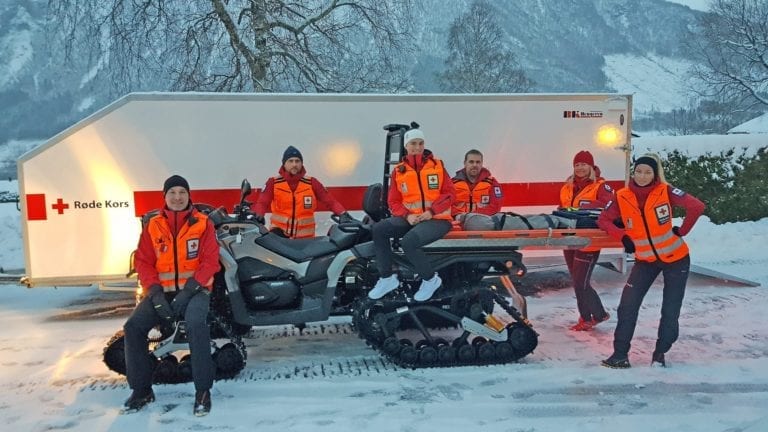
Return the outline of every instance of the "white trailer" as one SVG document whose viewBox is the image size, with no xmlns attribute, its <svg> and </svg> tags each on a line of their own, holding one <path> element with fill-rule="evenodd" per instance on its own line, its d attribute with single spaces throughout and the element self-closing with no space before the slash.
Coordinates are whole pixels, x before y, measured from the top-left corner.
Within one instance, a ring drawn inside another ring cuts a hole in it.
<svg viewBox="0 0 768 432">
<path fill-rule="evenodd" d="M 367 185 L 382 181 L 385 145 L 384 124 L 418 122 L 426 136 L 426 146 L 442 159 L 450 172 L 461 168 L 465 151 L 476 147 L 485 154 L 485 165 L 503 185 L 507 208 L 522 213 L 549 212 L 557 205 L 559 188 L 572 170 L 572 158 L 580 149 L 592 152 L 603 176 L 617 186 L 624 183 L 628 173 L 632 102 L 631 95 L 602 94 L 428 95 L 361 95 L 134 93 L 122 98 L 50 139 L 18 160 L 27 286 L 67 285 L 127 281 L 130 254 L 135 248 L 140 230 L 139 215 L 163 205 L 162 182 L 171 174 L 181 174 L 190 181 L 193 201 L 233 208 L 242 178 L 248 178 L 256 188 L 277 173 L 283 151 L 289 144 L 301 149 L 309 176 L 316 176 L 351 210 L 360 211 L 362 193 Z M 318 233 L 326 232 L 327 223 L 318 223 Z M 318 222 L 328 219 L 319 214 Z"/>
</svg>

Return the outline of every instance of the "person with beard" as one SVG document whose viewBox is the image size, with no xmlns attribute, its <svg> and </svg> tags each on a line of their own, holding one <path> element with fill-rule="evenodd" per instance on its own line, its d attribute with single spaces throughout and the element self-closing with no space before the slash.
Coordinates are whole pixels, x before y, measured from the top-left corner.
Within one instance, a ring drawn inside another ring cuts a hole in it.
<svg viewBox="0 0 768 432">
<path fill-rule="evenodd" d="M 123 413 L 138 411 L 155 399 L 152 387 L 153 364 L 148 353 L 148 331 L 157 325 L 170 326 L 177 320 L 186 320 L 186 333 L 189 344 L 192 375 L 196 392 L 193 413 L 197 416 L 207 415 L 211 408 L 211 392 L 215 371 L 211 353 L 210 331 L 207 319 L 214 275 L 219 269 L 219 250 L 213 225 L 206 215 L 192 207 L 188 181 L 181 176 L 173 175 L 164 182 L 163 188 L 165 207 L 147 222 L 142 231 L 135 255 L 135 266 L 140 284 L 145 294 L 124 325 L 126 374 L 132 393 L 124 404 Z"/>
<path fill-rule="evenodd" d="M 322 184 L 317 178 L 306 175 L 306 170 L 303 164 L 303 157 L 300 151 L 293 146 L 288 146 L 283 155 L 279 175 L 268 179 L 258 198 L 254 208 L 257 219 L 263 223 L 266 213 L 271 212 L 270 224 L 273 231 L 288 238 L 306 238 L 315 236 L 315 221 L 314 214 L 317 208 L 318 201 L 323 203 L 336 215 L 340 216 L 342 222 L 353 220 L 345 209 Z"/>
<path fill-rule="evenodd" d="M 564 256 L 572 281 L 580 315 L 577 323 L 569 328 L 575 331 L 588 331 L 593 329 L 596 325 L 609 319 L 609 315 L 606 311 L 597 293 L 591 285 L 591 276 L 600 255 L 600 248 L 587 247 L 579 250 L 564 250 Z M 613 192 L 611 188 L 599 174 L 599 169 L 595 164 L 593 156 L 589 151 L 583 150 L 575 154 L 573 161 L 573 172 L 567 179 L 560 192 L 560 209 L 602 209 L 613 197 Z"/>
<path fill-rule="evenodd" d="M 502 190 L 500 185 L 487 169 L 483 167 L 483 155 L 479 150 L 471 149 L 465 154 L 464 163 L 464 168 L 458 171 L 452 179 L 455 190 L 455 198 L 452 208 L 452 214 L 454 218 L 460 215 L 468 213 L 478 213 L 491 216 L 499 212 L 501 208 L 502 196 Z"/>
<path fill-rule="evenodd" d="M 372 234 L 377 267 L 380 277 L 369 294 L 369 299 L 378 299 L 398 288 L 400 284 L 397 274 L 392 270 L 392 252 L 390 238 L 398 239 L 405 256 L 409 259 L 422 281 L 413 299 L 417 301 L 425 301 L 431 298 L 435 292 L 442 284 L 441 278 L 434 270 L 422 247 L 441 238 L 451 230 L 451 208 L 454 197 L 454 189 L 452 181 L 441 160 L 434 157 L 431 151 L 425 149 L 425 138 L 421 129 L 409 129 L 404 136 L 404 146 L 406 153 L 401 162 L 394 167 L 391 174 L 387 200 L 392 217 L 378 221 L 373 225 Z"/>
<path fill-rule="evenodd" d="M 602 362 L 603 366 L 614 368 L 631 368 L 628 355 L 640 308 L 644 297 L 659 274 L 663 273 L 663 292 L 658 334 L 650 365 L 666 367 L 665 355 L 679 336 L 679 317 L 690 267 L 689 249 L 682 237 L 688 234 L 706 207 L 700 200 L 666 183 L 658 156 L 654 154 L 646 154 L 636 160 L 629 185 L 617 191 L 614 200 L 608 203 L 598 219 L 598 225 L 612 237 L 621 241 L 627 253 L 634 253 L 635 262 L 623 290 L 617 312 L 618 320 L 614 333 L 613 354 Z M 672 225 L 672 207 L 682 207 L 686 212 L 680 227 Z M 618 220 L 624 227 L 619 227 Z"/>
</svg>

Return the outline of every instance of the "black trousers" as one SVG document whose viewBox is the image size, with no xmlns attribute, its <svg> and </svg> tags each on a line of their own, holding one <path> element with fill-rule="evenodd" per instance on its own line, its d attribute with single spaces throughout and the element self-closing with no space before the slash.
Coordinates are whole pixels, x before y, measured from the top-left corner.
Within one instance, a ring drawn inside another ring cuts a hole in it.
<svg viewBox="0 0 768 432">
<path fill-rule="evenodd" d="M 618 310 L 618 320 L 614 335 L 614 353 L 621 355 L 627 355 L 630 349 L 632 339 L 636 325 L 639 311 L 644 297 L 657 276 L 662 272 L 664 280 L 661 316 L 659 323 L 655 352 L 662 353 L 668 352 L 679 335 L 679 317 L 690 267 L 690 256 L 685 257 L 672 263 L 636 261 L 631 271 L 627 282 L 623 290 Z"/>
<path fill-rule="evenodd" d="M 130 388 L 136 390 L 143 390 L 151 388 L 153 370 L 151 360 L 148 353 L 148 340 L 147 336 L 150 329 L 161 323 L 161 319 L 155 311 L 150 298 L 145 297 L 136 307 L 124 326 L 125 345 L 126 374 Z M 192 373 L 196 391 L 211 389 L 214 380 L 215 368 L 212 360 L 211 351 L 210 329 L 207 323 L 210 296 L 204 293 L 197 293 L 190 300 L 185 313 L 186 329 L 190 350 Z"/>
<path fill-rule="evenodd" d="M 433 219 L 421 222 L 415 225 L 410 225 L 404 217 L 390 217 L 374 224 L 372 231 L 377 267 L 381 277 L 387 277 L 392 275 L 392 251 L 390 243 L 390 238 L 400 239 L 400 245 L 405 255 L 413 265 L 415 270 L 422 279 L 431 279 L 435 272 L 426 255 L 420 247 L 442 238 L 450 231 L 452 225 L 450 221 L 439 219 Z"/>
<path fill-rule="evenodd" d="M 599 296 L 591 285 L 591 279 L 594 268 L 600 255 L 600 251 L 587 252 L 578 250 L 564 250 L 564 256 L 572 281 L 577 302 L 577 305 L 581 318 L 586 321 L 594 319 L 601 322 L 606 315 L 606 312 Z"/>
</svg>

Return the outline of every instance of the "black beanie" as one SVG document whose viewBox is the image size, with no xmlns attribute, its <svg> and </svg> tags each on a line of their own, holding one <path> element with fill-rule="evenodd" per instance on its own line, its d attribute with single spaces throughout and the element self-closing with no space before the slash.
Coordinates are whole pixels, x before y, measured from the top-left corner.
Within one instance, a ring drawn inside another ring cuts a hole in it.
<svg viewBox="0 0 768 432">
<path fill-rule="evenodd" d="M 654 178 L 658 178 L 658 165 L 657 161 L 653 158 L 648 156 L 643 156 L 635 160 L 634 166 L 636 167 L 638 165 L 642 164 L 650 166 L 652 169 L 654 174 Z"/>
<path fill-rule="evenodd" d="M 303 157 L 301 153 L 298 149 L 293 146 L 288 146 L 286 150 L 284 151 L 282 159 L 282 163 L 285 164 L 286 161 L 291 158 L 296 157 L 300 159 L 303 163 Z"/>
<path fill-rule="evenodd" d="M 186 179 L 178 175 L 173 175 L 166 180 L 163 187 L 163 196 L 173 187 L 180 186 L 184 188 L 189 194 L 190 190 L 189 184 Z"/>
</svg>

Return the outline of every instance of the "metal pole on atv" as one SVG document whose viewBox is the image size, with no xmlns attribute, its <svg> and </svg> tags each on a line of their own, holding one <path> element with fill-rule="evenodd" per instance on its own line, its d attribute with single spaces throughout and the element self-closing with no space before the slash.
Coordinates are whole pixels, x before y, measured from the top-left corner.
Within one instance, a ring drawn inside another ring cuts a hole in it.
<svg viewBox="0 0 768 432">
<path fill-rule="evenodd" d="M 386 138 L 385 157 L 383 169 L 382 194 L 382 201 L 386 206 L 388 195 L 389 183 L 392 167 L 400 162 L 405 154 L 404 143 L 404 136 L 407 131 L 411 129 L 419 128 L 421 126 L 416 122 L 411 121 L 410 125 L 400 124 L 387 124 L 382 128 L 387 131 Z M 389 216 L 388 209 L 385 217 Z"/>
</svg>

